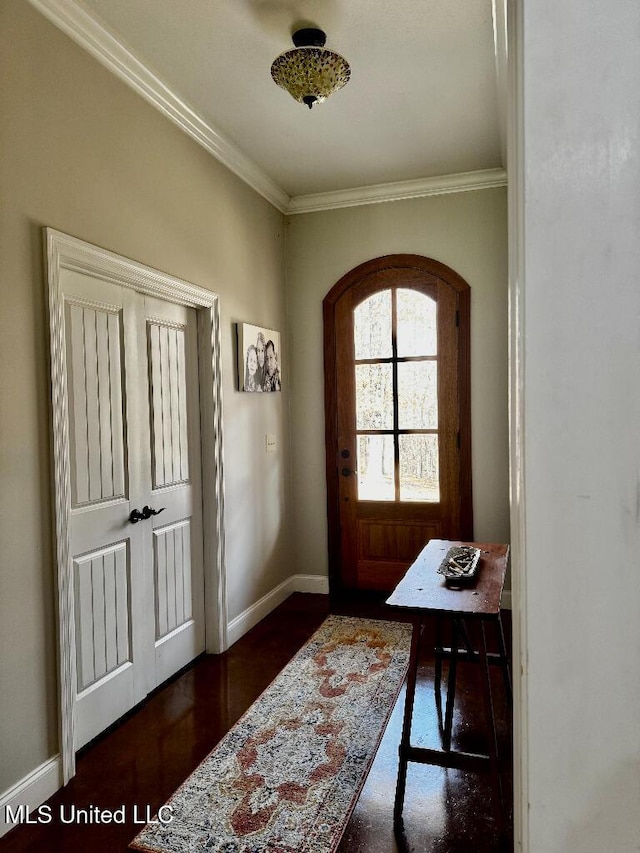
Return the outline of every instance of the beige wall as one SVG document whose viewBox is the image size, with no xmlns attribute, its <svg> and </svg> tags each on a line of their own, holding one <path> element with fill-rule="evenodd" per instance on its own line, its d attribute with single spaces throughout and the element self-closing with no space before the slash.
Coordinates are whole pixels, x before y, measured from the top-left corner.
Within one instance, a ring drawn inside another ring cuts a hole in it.
<svg viewBox="0 0 640 853">
<path fill-rule="evenodd" d="M 47 319 L 40 230 L 45 224 L 215 291 L 221 296 L 224 399 L 226 514 L 229 615 L 230 620 L 291 574 L 286 487 L 288 482 L 286 420 L 287 392 L 267 397 L 239 394 L 235 389 L 233 322 L 243 320 L 284 330 L 283 259 L 283 217 L 267 203 L 22 0 L 3 0 L 0 9 L 0 64 L 2 128 L 0 250 L 0 354 L 1 446 L 0 479 L 0 793 L 57 752 L 56 648 L 52 536 Z M 278 436 L 278 452 L 265 455 L 264 433 Z"/>
<path fill-rule="evenodd" d="M 290 217 L 287 226 L 287 304 L 291 386 L 292 496 L 296 569 L 300 573 L 327 575 L 327 535 L 324 433 L 322 299 L 343 274 L 366 260 L 392 253 L 416 253 L 446 263 L 467 280 L 471 287 L 472 435 L 475 538 L 485 541 L 509 542 L 507 369 L 507 217 L 505 188 L 365 206 Z"/>
</svg>

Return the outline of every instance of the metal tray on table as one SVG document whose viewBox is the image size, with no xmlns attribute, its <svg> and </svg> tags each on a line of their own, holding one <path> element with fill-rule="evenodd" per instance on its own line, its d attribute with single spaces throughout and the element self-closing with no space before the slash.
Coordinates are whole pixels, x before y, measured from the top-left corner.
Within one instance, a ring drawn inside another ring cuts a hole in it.
<svg viewBox="0 0 640 853">
<path fill-rule="evenodd" d="M 455 546 L 449 548 L 437 571 L 444 576 L 446 583 L 463 583 L 471 580 L 475 578 L 477 571 L 481 553 L 480 549 L 467 546 Z"/>
</svg>

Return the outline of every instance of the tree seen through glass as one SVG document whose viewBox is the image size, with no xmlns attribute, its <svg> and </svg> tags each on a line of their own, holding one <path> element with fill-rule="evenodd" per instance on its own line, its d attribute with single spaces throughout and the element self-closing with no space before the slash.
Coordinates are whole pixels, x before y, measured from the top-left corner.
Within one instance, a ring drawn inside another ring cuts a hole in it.
<svg viewBox="0 0 640 853">
<path fill-rule="evenodd" d="M 364 300 L 354 309 L 354 329 L 358 494 L 358 500 L 417 502 L 439 502 L 437 327 L 437 302 L 418 290 L 398 287 L 380 291 Z"/>
</svg>

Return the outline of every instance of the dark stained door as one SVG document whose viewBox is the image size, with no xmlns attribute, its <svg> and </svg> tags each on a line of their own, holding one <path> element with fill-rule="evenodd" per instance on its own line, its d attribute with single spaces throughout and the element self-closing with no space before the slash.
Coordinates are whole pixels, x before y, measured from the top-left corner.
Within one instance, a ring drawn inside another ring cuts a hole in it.
<svg viewBox="0 0 640 853">
<path fill-rule="evenodd" d="M 325 298 L 325 380 L 329 540 L 332 589 L 392 589 L 430 538 L 472 539 L 470 448 L 469 331 L 469 286 L 453 270 L 435 261 L 412 255 L 397 255 L 375 259 L 356 268 L 341 279 Z"/>
</svg>

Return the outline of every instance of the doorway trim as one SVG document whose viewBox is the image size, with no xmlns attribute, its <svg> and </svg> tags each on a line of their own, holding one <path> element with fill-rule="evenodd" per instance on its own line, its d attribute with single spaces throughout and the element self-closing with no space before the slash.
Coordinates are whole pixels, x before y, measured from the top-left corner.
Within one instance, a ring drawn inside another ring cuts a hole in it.
<svg viewBox="0 0 640 853">
<path fill-rule="evenodd" d="M 514 797 L 513 811 L 514 851 L 529 853 L 529 700 L 527 570 L 526 532 L 527 526 L 526 504 L 525 357 L 526 322 L 525 305 L 526 288 L 525 271 L 526 230 L 525 225 L 525 180 L 524 147 L 525 143 L 523 46 L 524 32 L 524 0 L 499 0 L 504 6 L 507 29 L 507 128 L 509 315 L 509 421 L 511 564 L 512 606 L 513 745 L 513 775 Z"/>
<path fill-rule="evenodd" d="M 65 368 L 64 303 L 61 285 L 61 270 L 69 270 L 90 275 L 144 294 L 196 309 L 197 321 L 202 462 L 202 483 L 208 483 L 202 490 L 205 599 L 205 632 L 207 653 L 218 653 L 227 649 L 227 615 L 224 516 L 223 448 L 220 318 L 219 297 L 215 293 L 50 228 L 44 227 L 44 242 L 49 300 L 55 517 L 60 727 L 60 750 L 64 785 L 75 775 L 76 680 L 75 647 L 75 605 L 70 560 L 70 530 L 71 493 L 69 464 L 68 395 Z"/>
</svg>

